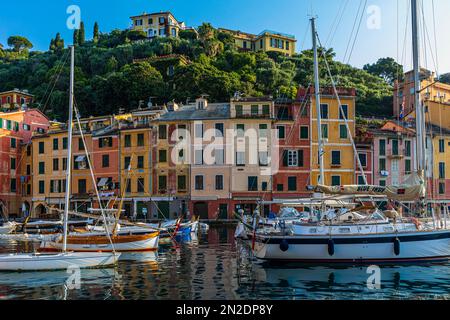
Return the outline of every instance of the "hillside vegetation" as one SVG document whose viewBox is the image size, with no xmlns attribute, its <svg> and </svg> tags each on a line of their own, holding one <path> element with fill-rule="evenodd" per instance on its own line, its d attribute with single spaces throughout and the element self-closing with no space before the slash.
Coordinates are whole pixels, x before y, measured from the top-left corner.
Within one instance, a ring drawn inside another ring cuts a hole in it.
<svg viewBox="0 0 450 320">
<path fill-rule="evenodd" d="M 299 86 L 307 87 L 313 80 L 313 62 L 311 49 L 291 57 L 286 57 L 275 53 L 251 52 L 241 52 L 236 49 L 230 35 L 216 30 L 210 24 L 206 23 L 198 28 L 198 37 L 193 31 L 182 31 L 179 38 L 156 38 L 150 41 L 141 32 L 115 30 L 107 34 L 99 33 L 97 23 L 92 40 L 86 42 L 84 29 L 74 33 L 74 41 L 77 45 L 76 52 L 75 88 L 77 105 L 83 116 L 117 113 L 119 108 L 134 109 L 142 102 L 146 104 L 151 96 L 156 103 L 163 103 L 173 100 L 184 103 L 202 94 L 208 94 L 211 101 L 227 101 L 237 91 L 250 96 L 271 95 L 275 97 L 294 98 Z M 17 37 L 9 43 L 10 49 L 0 45 L 0 92 L 16 88 L 27 89 L 36 96 L 36 102 L 53 119 L 63 120 L 67 118 L 67 110 L 69 75 L 69 63 L 68 50 L 58 33 L 51 41 L 47 52 L 30 51 L 32 44 L 24 37 Z M 392 86 L 378 67 L 359 69 L 335 60 L 333 49 L 323 49 L 338 86 L 356 88 L 358 96 L 357 114 L 368 116 L 372 115 L 390 117 L 392 110 Z M 147 61 L 132 62 L 136 59 L 142 59 L 171 54 L 184 55 L 190 63 L 177 67 L 171 77 Z M 325 65 L 321 60 L 321 86 L 330 85 Z"/>
</svg>

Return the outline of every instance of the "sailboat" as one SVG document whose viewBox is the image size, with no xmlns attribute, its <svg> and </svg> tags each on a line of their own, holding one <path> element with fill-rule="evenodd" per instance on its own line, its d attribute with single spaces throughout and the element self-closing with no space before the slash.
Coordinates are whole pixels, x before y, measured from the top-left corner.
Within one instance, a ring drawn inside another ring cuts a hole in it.
<svg viewBox="0 0 450 320">
<path fill-rule="evenodd" d="M 101 252 L 81 253 L 71 252 L 67 250 L 68 227 L 68 218 L 71 184 L 71 161 L 69 161 L 67 166 L 66 177 L 66 185 L 65 208 L 63 231 L 62 249 L 60 253 L 52 254 L 30 253 L 13 254 L 5 255 L 0 255 L 0 271 L 30 271 L 53 270 L 67 269 L 68 267 L 89 268 L 101 267 L 116 264 L 120 255 L 116 252 L 108 253 Z M 70 86 L 68 145 L 68 159 L 70 159 L 72 147 L 72 133 L 73 129 L 72 122 L 73 113 L 74 75 L 74 47 L 71 45 L 71 63 Z"/>
<path fill-rule="evenodd" d="M 350 210 L 344 208 L 331 212 L 325 210 L 325 204 L 317 210 L 321 217 L 315 222 L 294 221 L 290 226 L 282 225 L 276 230 L 272 228 L 248 232 L 254 255 L 258 258 L 270 261 L 289 261 L 331 263 L 409 263 L 421 261 L 447 261 L 450 257 L 450 229 L 439 229 L 422 223 L 417 219 L 404 220 L 395 218 L 389 219 L 385 213 L 376 208 L 369 209 L 365 208 Z M 416 120 L 418 172 L 408 178 L 403 185 L 386 187 L 376 186 L 350 186 L 330 187 L 322 185 L 322 178 L 320 178 L 316 191 L 349 197 L 349 201 L 357 195 L 381 196 L 400 201 L 414 199 L 419 205 L 418 213 L 422 214 L 426 207 L 426 178 L 424 174 L 426 168 L 425 129 L 425 120 L 423 107 L 420 100 L 418 17 L 417 0 L 411 0 L 412 5 L 413 47 L 416 108 Z M 315 29 L 315 18 L 311 19 L 313 35 L 316 104 L 320 107 L 320 95 L 318 78 L 317 35 Z M 321 133 L 319 128 L 319 150 L 321 150 Z M 337 91 L 334 81 L 330 75 L 335 92 Z M 323 153 L 319 151 L 319 160 Z M 320 109 L 317 117 L 320 119 Z"/>
</svg>

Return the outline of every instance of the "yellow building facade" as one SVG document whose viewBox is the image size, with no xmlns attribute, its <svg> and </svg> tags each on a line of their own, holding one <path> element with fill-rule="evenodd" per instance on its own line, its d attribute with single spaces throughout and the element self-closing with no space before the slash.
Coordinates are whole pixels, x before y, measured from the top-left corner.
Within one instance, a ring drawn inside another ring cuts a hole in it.
<svg viewBox="0 0 450 320">
<path fill-rule="evenodd" d="M 157 13 L 144 13 L 140 15 L 129 17 L 132 21 L 132 30 L 145 32 L 149 38 L 156 37 L 178 37 L 180 30 L 184 30 L 186 28 L 184 23 L 177 20 L 171 12 L 161 12 Z"/>
<path fill-rule="evenodd" d="M 321 98 L 321 116 L 322 134 L 324 150 L 323 159 L 325 177 L 324 178 L 323 184 L 328 185 L 342 185 L 355 184 L 355 171 L 359 169 L 355 166 L 356 160 L 350 136 L 354 137 L 355 133 L 355 102 L 356 96 L 354 90 L 339 89 L 341 102 L 350 131 L 348 133 L 344 118 L 339 111 L 339 105 L 337 100 L 329 89 L 324 89 Z M 319 166 L 319 150 L 317 125 L 318 124 L 315 98 L 313 94 L 310 101 L 311 115 L 311 184 L 316 185 L 318 182 L 320 173 Z"/>
</svg>

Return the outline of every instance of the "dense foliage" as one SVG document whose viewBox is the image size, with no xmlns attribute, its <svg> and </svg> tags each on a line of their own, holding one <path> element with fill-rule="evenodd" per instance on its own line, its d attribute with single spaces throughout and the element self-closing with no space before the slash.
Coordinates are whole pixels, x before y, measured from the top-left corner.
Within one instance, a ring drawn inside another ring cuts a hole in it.
<svg viewBox="0 0 450 320">
<path fill-rule="evenodd" d="M 241 52 L 235 49 L 233 39 L 229 34 L 218 31 L 209 24 L 203 24 L 198 30 L 198 34 L 190 30 L 181 31 L 179 38 L 159 38 L 149 41 L 143 32 L 115 30 L 108 34 L 100 33 L 96 23 L 93 32 L 93 40 L 86 42 L 84 25 L 73 34 L 76 45 L 76 102 L 83 116 L 116 113 L 120 107 L 130 111 L 153 96 L 156 103 L 164 103 L 174 99 L 180 102 L 193 99 L 202 94 L 208 94 L 211 101 L 226 101 L 238 91 L 246 95 L 256 96 L 269 95 L 294 98 L 298 87 L 312 84 L 313 62 L 311 49 L 291 57 L 287 57 L 271 52 Z M 0 48 L 0 91 L 16 88 L 27 89 L 36 96 L 36 100 L 50 117 L 62 120 L 66 118 L 68 95 L 69 73 L 68 48 L 64 49 L 64 40 L 58 34 L 50 43 L 49 52 L 29 52 L 32 44 L 23 37 L 16 37 L 10 44 L 11 49 Z M 330 85 L 330 80 L 323 61 L 325 55 L 338 86 L 356 87 L 358 96 L 358 114 L 390 117 L 392 106 L 390 79 L 386 78 L 383 73 L 375 74 L 335 61 L 333 49 L 321 53 L 321 86 Z M 170 77 L 166 72 L 145 61 L 133 63 L 135 59 L 151 58 L 171 54 L 184 55 L 191 63 L 178 65 Z"/>
</svg>

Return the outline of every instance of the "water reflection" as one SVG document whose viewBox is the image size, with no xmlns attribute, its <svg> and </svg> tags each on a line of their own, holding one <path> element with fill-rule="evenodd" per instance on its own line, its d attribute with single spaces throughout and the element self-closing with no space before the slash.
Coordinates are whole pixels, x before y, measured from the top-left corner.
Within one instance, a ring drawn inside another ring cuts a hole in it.
<svg viewBox="0 0 450 320">
<path fill-rule="evenodd" d="M 66 271 L 15 273 L 0 273 L 0 299 L 217 299 L 221 300 L 244 299 L 445 299 L 450 298 L 450 264 L 388 267 L 381 267 L 381 290 L 370 290 L 367 286 L 368 273 L 366 267 L 318 266 L 293 265 L 275 266 L 259 262 L 253 258 L 249 249 L 233 240 L 234 230 L 230 228 L 212 229 L 206 234 L 194 235 L 179 243 L 162 246 L 158 253 L 123 253 L 116 268 L 81 270 L 81 287 L 71 290 L 67 287 L 67 280 L 70 275 Z M 35 250 L 36 244 L 2 241 L 0 245 L 0 252 L 29 252 Z"/>
</svg>

